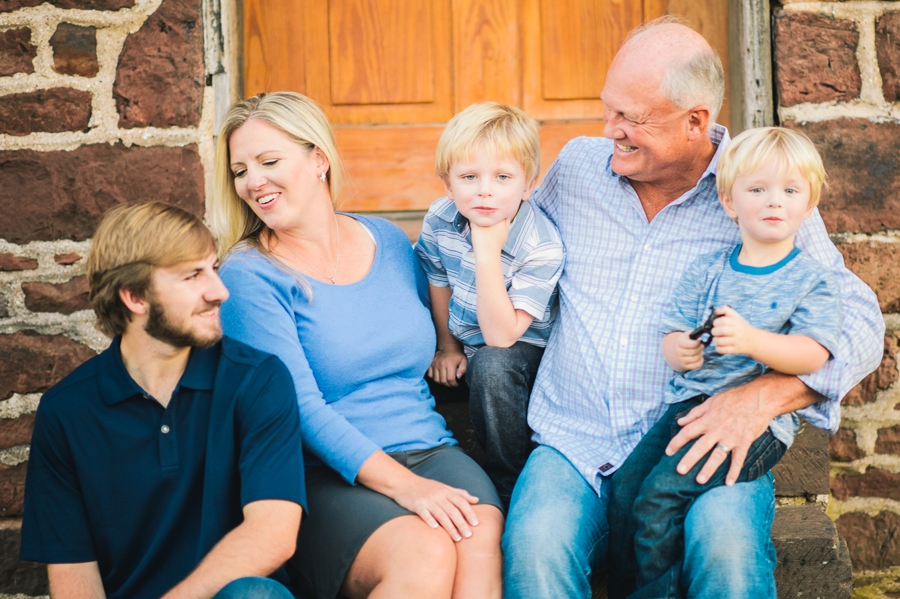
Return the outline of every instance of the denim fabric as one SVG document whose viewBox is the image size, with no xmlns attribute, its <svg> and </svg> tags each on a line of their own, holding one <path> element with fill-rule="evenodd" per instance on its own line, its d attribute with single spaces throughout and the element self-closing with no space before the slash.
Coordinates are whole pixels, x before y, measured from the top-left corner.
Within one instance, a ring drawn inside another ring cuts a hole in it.
<svg viewBox="0 0 900 599">
<path fill-rule="evenodd" d="M 502 544 L 504 559 L 504 599 L 590 598 L 590 576 L 605 564 L 607 548 L 606 492 L 598 496 L 573 465 L 559 452 L 549 446 L 539 446 L 531 455 L 515 487 Z"/>
<path fill-rule="evenodd" d="M 508 505 L 517 478 L 535 445 L 531 440 L 532 432 L 526 420 L 530 394 L 544 349 L 519 340 L 509 348 L 483 346 L 470 358 L 465 376 L 469 389 L 469 409 L 476 436 L 485 452 L 481 465 L 492 480 L 504 505 Z"/>
<path fill-rule="evenodd" d="M 259 577 L 245 577 L 234 580 L 219 591 L 212 599 L 294 599 L 294 596 L 281 584 L 271 579 Z"/>
<path fill-rule="evenodd" d="M 611 557 L 611 568 L 617 574 L 611 583 L 610 594 L 612 599 L 628 596 L 632 599 L 682 598 L 681 579 L 683 562 L 685 518 L 695 500 L 708 490 L 723 486 L 730 462 L 729 457 L 705 484 L 698 484 L 695 479 L 706 460 L 702 459 L 690 472 L 680 476 L 674 468 L 694 443 L 689 443 L 673 456 L 666 456 L 664 449 L 679 429 L 677 420 L 703 401 L 702 396 L 672 406 L 642 440 L 626 462 L 613 476 L 610 509 L 610 544 L 618 549 Z M 738 481 L 745 482 L 755 480 L 767 473 L 785 453 L 785 446 L 767 430 L 751 446 Z"/>
<path fill-rule="evenodd" d="M 776 599 L 775 579 L 776 553 L 771 538 L 771 529 L 775 512 L 774 479 L 770 471 L 755 481 L 711 489 L 696 500 L 685 522 L 685 554 L 682 582 L 684 596 L 688 599 Z"/>
</svg>

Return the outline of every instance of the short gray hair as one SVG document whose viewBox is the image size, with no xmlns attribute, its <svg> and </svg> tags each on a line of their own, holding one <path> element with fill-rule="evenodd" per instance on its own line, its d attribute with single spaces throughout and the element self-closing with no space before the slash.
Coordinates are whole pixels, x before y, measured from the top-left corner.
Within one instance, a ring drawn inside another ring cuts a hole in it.
<svg viewBox="0 0 900 599">
<path fill-rule="evenodd" d="M 671 66 L 665 70 L 659 90 L 679 108 L 688 109 L 700 105 L 707 106 L 710 110 L 710 121 L 715 122 L 721 108 L 724 96 L 725 79 L 723 66 L 717 53 L 710 46 L 678 60 L 673 60 Z M 673 25 L 687 26 L 684 20 L 671 15 L 666 15 L 649 22 L 630 32 L 623 45 L 628 45 L 642 38 L 658 28 Z"/>
</svg>

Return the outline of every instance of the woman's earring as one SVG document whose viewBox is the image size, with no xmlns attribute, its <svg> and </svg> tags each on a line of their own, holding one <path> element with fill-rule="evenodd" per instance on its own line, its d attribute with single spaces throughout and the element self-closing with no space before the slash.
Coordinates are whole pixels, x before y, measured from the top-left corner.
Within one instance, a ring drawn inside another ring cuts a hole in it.
<svg viewBox="0 0 900 599">
<path fill-rule="evenodd" d="M 324 183 L 326 180 L 326 171 L 325 173 L 324 171 L 320 173 L 319 176 L 320 181 Z"/>
</svg>

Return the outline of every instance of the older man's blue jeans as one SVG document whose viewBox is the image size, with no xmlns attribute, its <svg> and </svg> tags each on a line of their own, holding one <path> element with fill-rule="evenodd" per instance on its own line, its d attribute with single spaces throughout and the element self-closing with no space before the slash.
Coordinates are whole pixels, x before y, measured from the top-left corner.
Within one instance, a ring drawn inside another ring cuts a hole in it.
<svg viewBox="0 0 900 599">
<path fill-rule="evenodd" d="M 618 548 L 608 546 L 607 499 L 609 485 L 602 485 L 599 497 L 564 456 L 550 447 L 540 445 L 531 455 L 515 487 L 503 541 L 505 599 L 590 598 L 590 576 L 606 569 L 607 555 Z M 774 571 L 776 559 L 770 535 L 774 512 L 774 486 L 771 473 L 755 481 L 710 490 L 694 503 L 685 522 L 685 556 L 682 574 L 683 592 L 688 599 L 775 599 Z"/>
<path fill-rule="evenodd" d="M 258 577 L 243 577 L 233 581 L 220 590 L 212 599 L 294 599 L 294 595 L 285 587 L 276 581 L 268 578 Z"/>
</svg>

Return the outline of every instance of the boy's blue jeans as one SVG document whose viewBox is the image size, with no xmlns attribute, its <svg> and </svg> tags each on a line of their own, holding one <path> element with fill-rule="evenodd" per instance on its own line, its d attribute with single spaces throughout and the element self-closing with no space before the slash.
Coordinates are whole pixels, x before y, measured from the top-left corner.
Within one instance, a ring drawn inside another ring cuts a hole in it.
<svg viewBox="0 0 900 599">
<path fill-rule="evenodd" d="M 680 579 L 684 560 L 684 528 L 686 515 L 696 499 L 709 490 L 723 485 L 731 460 L 730 455 L 705 484 L 696 483 L 696 477 L 706 460 L 702 458 L 688 473 L 681 475 L 676 472 L 677 465 L 693 444 L 689 443 L 672 456 L 666 456 L 665 448 L 679 430 L 677 420 L 704 401 L 704 395 L 670 406 L 659 422 L 645 435 L 620 469 L 613 475 L 609 509 L 610 545 L 616 549 L 610 553 L 610 598 L 615 599 L 625 597 L 632 599 L 679 598 L 683 596 Z M 782 457 L 787 448 L 767 430 L 751 446 L 737 482 L 753 481 L 766 474 Z"/>
<path fill-rule="evenodd" d="M 503 503 L 508 505 L 517 478 L 535 445 L 532 440 L 532 432 L 527 423 L 527 414 L 529 399 L 544 348 L 519 341 L 507 348 L 483 346 L 470 358 L 465 376 L 469 389 L 469 411 L 476 436 L 485 453 L 481 465 L 494 484 Z"/>
</svg>

